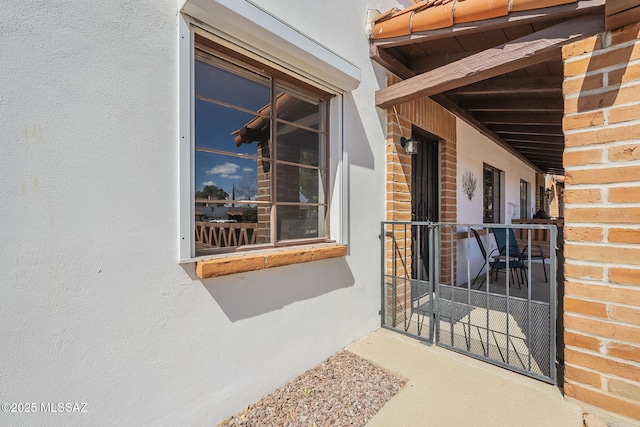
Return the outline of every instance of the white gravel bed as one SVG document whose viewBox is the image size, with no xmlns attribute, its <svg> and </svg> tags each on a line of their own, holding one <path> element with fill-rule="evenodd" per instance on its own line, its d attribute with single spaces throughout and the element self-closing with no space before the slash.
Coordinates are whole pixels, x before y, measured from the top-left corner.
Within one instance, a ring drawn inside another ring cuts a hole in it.
<svg viewBox="0 0 640 427">
<path fill-rule="evenodd" d="M 406 381 L 345 350 L 330 357 L 322 363 L 299 376 L 294 380 L 249 406 L 242 412 L 218 424 L 218 426 L 293 427 L 313 427 L 364 426 L 404 385 Z"/>
</svg>

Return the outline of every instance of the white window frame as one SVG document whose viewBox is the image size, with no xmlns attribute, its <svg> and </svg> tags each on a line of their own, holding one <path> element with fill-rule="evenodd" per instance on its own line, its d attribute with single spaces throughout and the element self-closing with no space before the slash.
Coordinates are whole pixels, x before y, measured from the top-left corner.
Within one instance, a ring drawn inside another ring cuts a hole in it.
<svg viewBox="0 0 640 427">
<path fill-rule="evenodd" d="M 288 68 L 285 64 L 267 61 L 264 55 L 259 55 L 228 35 L 220 33 L 200 21 L 196 21 L 181 12 L 178 16 L 179 58 L 179 116 L 180 120 L 179 151 L 179 232 L 179 261 L 183 263 L 194 262 L 210 256 L 195 257 L 194 214 L 194 178 L 193 174 L 195 141 L 194 130 L 194 86 L 195 32 L 202 34 L 220 44 L 251 58 L 260 60 L 270 66 L 331 93 L 335 95 L 329 101 L 329 148 L 330 158 L 328 162 L 329 183 L 334 183 L 328 190 L 330 227 L 329 239 L 348 245 L 348 157 L 344 146 L 343 131 L 343 91 L 336 87 L 332 82 L 318 83 L 316 76 L 300 74 L 301 70 Z M 342 86 L 347 89 L 353 84 L 351 76 L 328 63 L 327 69 L 347 82 Z M 333 60 L 352 74 L 355 67 L 359 79 L 359 69 L 347 62 L 340 62 L 340 58 L 336 56 Z M 217 0 L 212 1 L 217 4 Z"/>
</svg>

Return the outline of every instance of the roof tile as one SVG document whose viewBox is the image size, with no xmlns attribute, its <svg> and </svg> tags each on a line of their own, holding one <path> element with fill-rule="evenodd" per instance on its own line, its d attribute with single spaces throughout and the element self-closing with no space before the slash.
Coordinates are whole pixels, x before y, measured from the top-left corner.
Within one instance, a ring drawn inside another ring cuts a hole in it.
<svg viewBox="0 0 640 427">
<path fill-rule="evenodd" d="M 375 24 L 373 38 L 383 38 L 400 36 L 410 34 L 411 22 L 411 18 L 413 17 L 413 13 L 401 13 L 403 14 L 396 15 L 389 19 Z"/>
<path fill-rule="evenodd" d="M 471 22 L 503 16 L 506 16 L 509 12 L 509 0 L 467 0 L 457 2 L 454 13 L 454 23 L 462 23 Z"/>
<path fill-rule="evenodd" d="M 576 2 L 578 0 L 512 0 L 512 4 L 511 11 L 515 12 L 520 11 L 532 10 L 542 8 L 555 6 L 572 3 Z"/>
<path fill-rule="evenodd" d="M 411 24 L 410 33 L 431 30 L 448 27 L 453 25 L 453 8 L 454 2 L 451 1 L 439 7 L 433 7 L 428 10 L 427 13 L 418 13 L 414 14 Z"/>
<path fill-rule="evenodd" d="M 460 23 L 472 22 L 504 16 L 510 13 L 556 6 L 575 2 L 579 0 L 425 0 L 406 9 L 400 10 L 394 8 L 384 13 L 374 20 L 374 30 L 371 38 L 380 39 L 408 35 L 412 33 L 444 28 Z"/>
</svg>

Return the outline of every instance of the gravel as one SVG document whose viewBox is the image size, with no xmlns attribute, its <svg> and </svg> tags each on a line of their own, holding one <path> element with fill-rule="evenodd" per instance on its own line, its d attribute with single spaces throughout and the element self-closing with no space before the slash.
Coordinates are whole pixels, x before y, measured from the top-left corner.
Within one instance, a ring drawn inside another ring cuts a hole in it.
<svg viewBox="0 0 640 427">
<path fill-rule="evenodd" d="M 240 413 L 218 424 L 218 426 L 297 427 L 364 426 L 404 385 L 407 381 L 390 373 L 347 351 L 341 351 L 250 406 Z"/>
</svg>

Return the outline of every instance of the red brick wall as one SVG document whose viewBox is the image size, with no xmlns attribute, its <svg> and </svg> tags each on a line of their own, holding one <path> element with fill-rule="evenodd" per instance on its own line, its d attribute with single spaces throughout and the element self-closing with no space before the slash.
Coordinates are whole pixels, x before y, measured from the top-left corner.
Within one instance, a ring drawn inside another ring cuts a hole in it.
<svg viewBox="0 0 640 427">
<path fill-rule="evenodd" d="M 565 134 L 565 277 L 565 392 L 568 396 L 640 421 L 640 63 L 633 62 L 640 60 L 640 24 L 573 43 L 563 49 L 564 69 L 565 116 L 563 126 Z"/>
</svg>

